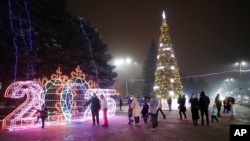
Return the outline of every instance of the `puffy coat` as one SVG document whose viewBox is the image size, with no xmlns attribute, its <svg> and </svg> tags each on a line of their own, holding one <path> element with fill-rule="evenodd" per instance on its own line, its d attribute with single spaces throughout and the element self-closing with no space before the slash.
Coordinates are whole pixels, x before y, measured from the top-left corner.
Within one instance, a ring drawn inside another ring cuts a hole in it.
<svg viewBox="0 0 250 141">
<path fill-rule="evenodd" d="M 133 110 L 133 116 L 136 117 L 140 116 L 141 112 L 140 105 L 136 97 L 133 97 L 133 102 L 132 100 L 131 106 Z"/>
</svg>

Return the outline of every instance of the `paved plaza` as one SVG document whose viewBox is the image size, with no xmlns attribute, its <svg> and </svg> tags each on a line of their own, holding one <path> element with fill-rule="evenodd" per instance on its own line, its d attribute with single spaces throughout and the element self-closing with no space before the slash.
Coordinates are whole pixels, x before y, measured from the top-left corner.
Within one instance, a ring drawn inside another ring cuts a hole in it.
<svg viewBox="0 0 250 141">
<path fill-rule="evenodd" d="M 69 125 L 53 125 L 47 126 L 43 129 L 39 127 L 40 128 L 29 129 L 18 131 L 11 131 L 0 130 L 0 140 L 3 141 L 167 141 L 229 141 L 229 124 L 250 124 L 250 112 L 249 107 L 244 106 L 236 105 L 236 115 L 233 119 L 229 114 L 222 114 L 223 117 L 219 118 L 219 123 L 215 122 L 208 125 L 201 126 L 200 124 L 197 126 L 193 126 L 191 118 L 190 109 L 187 110 L 187 120 L 179 120 L 178 110 L 170 111 L 163 111 L 167 115 L 165 120 L 160 114 L 158 118 L 159 123 L 157 130 L 153 131 L 150 130 L 151 126 L 151 123 L 144 124 L 141 119 L 141 124 L 136 126 L 134 125 L 128 125 L 128 123 L 126 107 L 123 107 L 124 111 L 117 111 L 116 116 L 112 117 L 109 117 L 109 127 L 106 128 L 101 126 L 92 126 L 92 121 L 79 122 L 73 123 Z"/>
</svg>

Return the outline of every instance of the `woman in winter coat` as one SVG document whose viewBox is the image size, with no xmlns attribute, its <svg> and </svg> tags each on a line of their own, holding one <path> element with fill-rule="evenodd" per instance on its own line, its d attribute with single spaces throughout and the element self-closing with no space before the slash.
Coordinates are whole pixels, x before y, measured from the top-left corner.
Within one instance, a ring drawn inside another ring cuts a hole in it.
<svg viewBox="0 0 250 141">
<path fill-rule="evenodd" d="M 197 126 L 198 124 L 199 114 L 198 110 L 199 112 L 199 103 L 198 99 L 195 95 L 194 92 L 191 96 L 190 100 L 189 101 L 190 105 L 191 103 L 191 111 L 193 123 L 194 126 Z"/>
<path fill-rule="evenodd" d="M 136 97 L 133 97 L 133 102 L 132 100 L 131 106 L 133 110 L 133 114 L 135 121 L 135 125 L 139 125 L 140 123 L 140 116 L 141 112 L 140 105 Z"/>
</svg>

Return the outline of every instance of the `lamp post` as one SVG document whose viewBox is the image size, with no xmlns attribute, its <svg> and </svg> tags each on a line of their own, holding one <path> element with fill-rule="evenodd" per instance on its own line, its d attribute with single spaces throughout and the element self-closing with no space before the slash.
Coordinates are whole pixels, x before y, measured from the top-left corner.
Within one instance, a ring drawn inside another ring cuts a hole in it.
<svg viewBox="0 0 250 141">
<path fill-rule="evenodd" d="M 239 76 L 239 82 L 240 84 L 239 89 L 242 93 L 243 88 L 242 87 L 242 76 L 241 78 L 242 72 L 242 68 L 245 64 L 246 66 L 246 62 L 242 61 L 240 62 L 236 62 L 235 65 L 238 66 Z"/>
<path fill-rule="evenodd" d="M 231 78 L 227 78 L 225 81 L 226 83 L 227 95 L 229 95 L 231 90 L 232 90 L 231 83 L 232 81 L 233 83 L 233 79 Z"/>
<path fill-rule="evenodd" d="M 130 64 L 132 61 L 130 58 L 125 58 L 127 59 L 118 59 L 114 61 L 114 64 L 115 66 L 126 65 Z M 125 72 L 125 85 L 126 97 L 128 97 L 128 78 L 127 67 L 126 66 L 122 68 L 124 69 L 117 69 L 120 70 L 124 70 Z"/>
<path fill-rule="evenodd" d="M 246 65 L 246 62 L 242 61 L 243 62 L 237 62 L 234 64 L 240 68 L 238 68 L 239 74 L 239 75 L 241 78 L 242 66 Z"/>
</svg>

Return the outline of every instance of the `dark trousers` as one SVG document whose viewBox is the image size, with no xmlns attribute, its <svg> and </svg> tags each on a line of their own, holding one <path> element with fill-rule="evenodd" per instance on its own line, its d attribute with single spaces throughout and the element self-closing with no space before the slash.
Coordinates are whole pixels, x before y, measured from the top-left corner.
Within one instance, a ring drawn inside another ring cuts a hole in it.
<svg viewBox="0 0 250 141">
<path fill-rule="evenodd" d="M 37 124 L 39 122 L 39 118 L 41 118 L 42 124 L 42 128 L 44 128 L 46 116 L 38 116 L 37 118 L 37 122 L 36 120 Z"/>
<path fill-rule="evenodd" d="M 229 111 L 229 110 L 228 106 L 224 106 L 223 113 L 228 113 Z"/>
<path fill-rule="evenodd" d="M 157 114 L 155 114 L 151 113 L 152 127 L 152 128 L 156 128 L 158 125 L 157 118 Z"/>
<path fill-rule="evenodd" d="M 172 109 L 171 104 L 168 104 L 169 108 L 169 111 L 173 110 Z"/>
<path fill-rule="evenodd" d="M 214 115 L 211 116 L 211 120 L 213 123 L 214 119 L 218 122 L 218 118 Z"/>
<path fill-rule="evenodd" d="M 202 109 L 200 110 L 201 112 L 201 121 L 203 126 L 204 124 L 204 115 L 205 113 L 207 125 L 209 125 L 209 120 L 208 113 L 208 109 Z"/>
<path fill-rule="evenodd" d="M 44 128 L 45 122 L 46 117 L 41 117 L 42 123 L 42 128 Z"/>
<path fill-rule="evenodd" d="M 218 115 L 216 116 L 221 117 L 220 113 L 221 109 L 221 106 L 217 106 L 218 111 Z"/>
<path fill-rule="evenodd" d="M 158 107 L 157 112 L 156 114 L 158 118 L 158 112 L 160 111 L 164 119 L 167 117 L 165 115 L 161 108 L 159 108 Z"/>
<path fill-rule="evenodd" d="M 147 123 L 148 118 L 148 114 L 143 114 L 142 116 L 145 124 L 146 123 Z"/>
<path fill-rule="evenodd" d="M 135 124 L 139 124 L 140 122 L 140 117 L 138 116 L 139 117 L 134 117 L 135 121 Z"/>
<path fill-rule="evenodd" d="M 185 110 L 179 110 L 180 119 L 182 120 L 182 114 L 183 114 L 185 119 L 186 119 L 186 115 Z"/>
<path fill-rule="evenodd" d="M 95 123 L 97 123 L 98 126 L 99 124 L 99 111 L 91 111 L 92 115 L 93 125 L 95 125 Z M 95 122 L 95 121 L 96 121 L 96 122 Z"/>
<path fill-rule="evenodd" d="M 120 104 L 120 112 L 122 109 L 122 104 Z"/>
<path fill-rule="evenodd" d="M 128 117 L 129 123 L 127 124 L 132 124 L 133 122 L 132 118 L 131 120 L 133 111 L 132 109 L 128 109 Z"/>
</svg>

